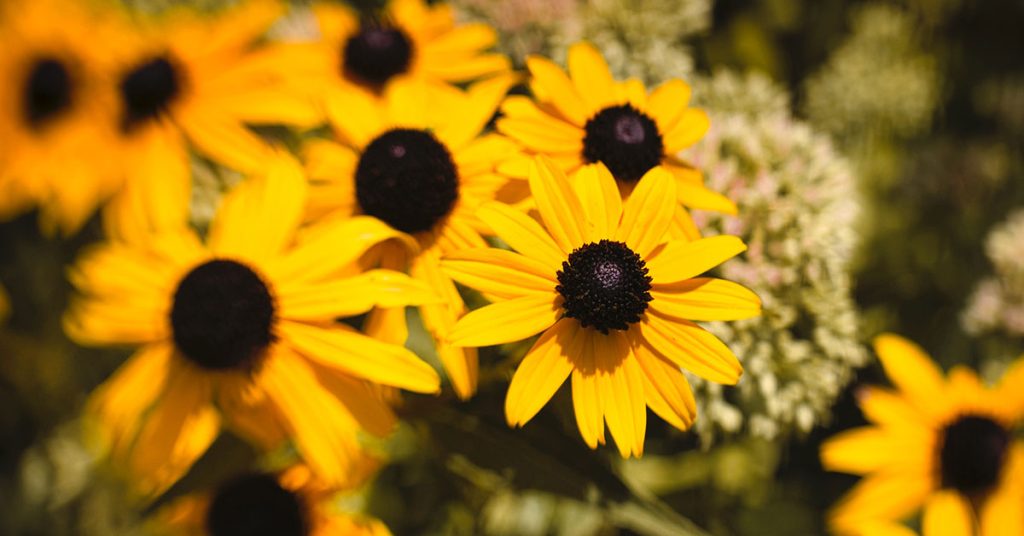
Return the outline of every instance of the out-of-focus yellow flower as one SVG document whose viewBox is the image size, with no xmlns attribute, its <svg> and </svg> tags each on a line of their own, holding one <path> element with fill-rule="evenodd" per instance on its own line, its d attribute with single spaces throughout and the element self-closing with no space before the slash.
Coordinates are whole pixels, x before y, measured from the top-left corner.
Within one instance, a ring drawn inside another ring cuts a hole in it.
<svg viewBox="0 0 1024 536">
<path fill-rule="evenodd" d="M 555 164 L 539 156 L 528 178 L 541 223 L 505 204 L 486 203 L 477 215 L 518 253 L 497 249 L 467 249 L 450 255 L 442 262 L 446 272 L 457 281 L 495 298 L 496 302 L 467 314 L 456 324 L 449 337 L 455 346 L 479 347 L 521 340 L 542 333 L 515 372 L 505 402 L 508 424 L 522 427 L 541 409 L 570 375 L 577 426 L 591 449 L 604 442 L 605 421 L 623 457 L 642 455 L 648 407 L 678 429 L 687 429 L 696 417 L 695 402 L 682 368 L 717 383 L 736 384 L 743 368 L 728 347 L 692 320 L 735 320 L 759 315 L 761 302 L 752 292 L 734 282 L 697 276 L 745 250 L 743 242 L 732 236 L 666 242 L 676 202 L 675 179 L 668 171 L 657 167 L 647 172 L 624 204 L 613 177 L 602 164 L 584 166 L 571 184 Z"/>
<path fill-rule="evenodd" d="M 369 517 L 342 511 L 329 502 L 342 491 L 321 481 L 304 465 L 296 465 L 277 475 L 266 473 L 252 473 L 239 476 L 227 481 L 211 493 L 193 495 L 177 501 L 159 515 L 153 524 L 155 532 L 172 536 L 228 536 L 236 534 L 273 534 L 277 536 L 391 536 L 388 528 L 378 520 Z M 371 473 L 376 467 L 372 460 L 366 459 L 357 470 Z M 366 476 L 358 476 L 358 480 L 365 480 Z"/>
<path fill-rule="evenodd" d="M 824 443 L 820 455 L 826 469 L 864 475 L 865 479 L 833 509 L 828 519 L 833 529 L 840 534 L 863 534 L 864 524 L 905 519 L 923 507 L 923 531 L 926 536 L 979 534 L 1012 536 L 1024 534 L 1024 496 L 1020 495 L 1024 473 L 1024 442 L 1015 439 L 1014 430 L 1024 415 L 1024 359 L 1017 360 L 994 389 L 983 386 L 971 370 L 957 366 L 946 377 L 917 345 L 896 335 L 886 334 L 875 339 L 875 350 L 896 391 L 875 387 L 865 388 L 860 399 L 861 410 L 873 425 L 846 431 Z"/>
<path fill-rule="evenodd" d="M 309 127 L 323 120 L 317 103 L 286 88 L 288 66 L 274 45 L 259 43 L 267 29 L 283 12 L 284 6 L 276 0 L 248 0 L 213 16 L 201 15 L 185 9 L 175 10 L 159 18 L 135 20 L 131 38 L 113 53 L 119 62 L 116 74 L 117 102 L 112 112 L 118 128 L 122 163 L 129 178 L 124 193 L 116 198 L 105 214 L 108 231 L 119 238 L 145 240 L 147 230 L 178 227 L 183 221 L 190 198 L 189 149 L 221 164 L 246 173 L 258 171 L 272 152 L 270 146 L 248 128 L 247 124 L 280 124 Z"/>
<path fill-rule="evenodd" d="M 701 139 L 709 127 L 709 117 L 701 110 L 688 107 L 691 89 L 683 80 L 672 79 L 649 93 L 639 79 L 614 80 L 604 59 L 594 47 L 587 43 L 577 43 L 568 50 L 568 74 L 548 59 L 533 55 L 527 59 L 534 99 L 520 95 L 510 96 L 501 107 L 505 116 L 497 121 L 498 130 L 522 144 L 526 155 L 502 166 L 501 170 L 512 176 L 526 178 L 531 154 L 545 154 L 563 171 L 570 172 L 588 163 L 602 162 L 617 180 L 623 194 L 628 195 L 638 180 L 656 166 L 668 170 L 675 179 L 677 200 L 685 207 L 736 214 L 735 204 L 723 196 L 704 187 L 702 173 L 679 158 L 678 153 Z M 674 237 L 695 239 L 701 236 L 686 210 L 679 206 L 675 211 L 671 229 Z"/>
<path fill-rule="evenodd" d="M 75 1 L 41 0 L 25 3 L 5 2 L 0 8 L 0 74 L 5 82 L 0 85 L 0 193 L 0 220 L 39 204 L 40 223 L 45 233 L 58 231 L 67 234 L 77 231 L 97 206 L 121 188 L 117 159 L 110 156 L 117 145 L 117 132 L 110 117 L 116 106 L 116 95 L 108 77 L 112 64 L 106 50 L 120 46 L 119 30 Z"/>
<path fill-rule="evenodd" d="M 74 301 L 65 317 L 65 331 L 77 342 L 92 345 L 140 345 L 138 352 L 93 395 L 87 411 L 98 447 L 109 451 L 117 469 L 123 469 L 143 494 L 156 494 L 177 480 L 210 445 L 223 423 L 263 446 L 291 438 L 308 464 L 329 482 L 343 482 L 349 475 L 361 449 L 357 435 L 362 429 L 380 437 L 390 431 L 395 418 L 373 387 L 374 383 L 429 393 L 439 391 L 440 381 L 435 371 L 403 347 L 374 340 L 334 320 L 363 313 L 376 306 L 395 307 L 437 300 L 430 289 L 401 273 L 385 270 L 360 271 L 356 263 L 363 253 L 381 241 L 403 236 L 375 219 L 363 216 L 318 226 L 297 234 L 306 200 L 306 181 L 297 162 L 282 154 L 267 161 L 265 174 L 248 179 L 227 195 L 216 214 L 205 244 L 189 229 L 152 235 L 144 244 L 107 243 L 86 252 L 68 274 L 83 296 Z"/>
<path fill-rule="evenodd" d="M 452 281 L 439 270 L 440 256 L 461 249 L 487 247 L 480 233 L 485 229 L 473 214 L 482 202 L 506 195 L 507 178 L 495 172 L 499 162 L 516 154 L 516 145 L 501 136 L 480 134 L 516 77 L 507 74 L 474 83 L 466 91 L 450 89 L 441 94 L 425 90 L 419 81 L 397 82 L 388 87 L 381 100 L 364 93 L 351 92 L 332 101 L 327 110 L 338 141 L 314 141 L 307 146 L 307 167 L 312 183 L 309 217 L 371 215 L 397 231 L 413 236 L 421 249 L 409 259 L 402 248 L 382 246 L 379 261 L 387 268 L 402 269 L 409 263 L 411 276 L 428 285 L 444 298 L 443 303 L 420 305 L 425 326 L 437 342 L 438 354 L 459 397 L 467 398 L 476 391 L 478 368 L 476 349 L 455 348 L 443 342 L 465 306 Z M 371 332 L 400 344 L 404 343 L 407 333 L 404 310 L 377 309 L 371 314 L 368 324 Z"/>
</svg>

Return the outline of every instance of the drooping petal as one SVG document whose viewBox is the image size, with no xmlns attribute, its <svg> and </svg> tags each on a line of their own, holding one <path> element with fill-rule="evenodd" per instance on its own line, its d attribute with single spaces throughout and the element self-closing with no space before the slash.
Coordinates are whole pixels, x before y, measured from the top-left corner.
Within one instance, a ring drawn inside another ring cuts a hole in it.
<svg viewBox="0 0 1024 536">
<path fill-rule="evenodd" d="M 586 444 L 593 449 L 605 442 L 604 427 L 605 397 L 600 393 L 599 376 L 597 372 L 594 348 L 593 332 L 581 331 L 585 333 L 579 355 L 570 356 L 575 362 L 575 368 L 572 373 L 572 391 L 574 411 L 578 428 Z"/>
<path fill-rule="evenodd" d="M 598 361 L 599 384 L 602 396 L 607 397 L 605 405 L 605 420 L 622 457 L 642 456 L 646 429 L 646 403 L 644 391 L 644 374 L 637 361 L 633 357 L 625 336 L 621 331 L 613 330 L 606 336 L 592 335 L 598 340 L 597 344 L 609 345 L 614 348 L 601 348 L 595 351 Z"/>
<path fill-rule="evenodd" d="M 136 475 L 136 485 L 144 495 L 152 496 L 158 494 L 178 480 L 207 449 L 220 432 L 220 418 L 212 403 L 212 386 L 210 377 L 182 360 L 174 360 L 163 391 L 147 415 L 127 461 L 131 474 Z"/>
<path fill-rule="evenodd" d="M 582 334 L 578 322 L 564 317 L 542 334 L 520 363 L 512 379 L 506 396 L 505 407 L 506 417 L 509 425 L 515 427 L 524 425 L 535 416 L 550 399 L 569 376 L 573 369 L 573 365 L 569 357 L 578 353 L 582 345 Z"/>
<path fill-rule="evenodd" d="M 460 319 L 451 331 L 448 342 L 457 346 L 487 346 L 507 343 L 521 340 L 543 331 L 557 322 L 562 314 L 559 297 L 553 290 L 546 294 L 533 294 L 492 304 L 470 312 Z"/>
<path fill-rule="evenodd" d="M 916 475 L 909 475 L 899 472 L 875 473 L 865 478 L 833 508 L 829 515 L 829 523 L 835 529 L 843 533 L 850 532 L 856 533 L 858 528 L 866 521 L 883 519 L 894 520 L 903 519 L 921 507 L 933 489 L 931 482 Z"/>
<path fill-rule="evenodd" d="M 637 343 L 632 346 L 634 354 L 644 374 L 644 393 L 647 404 L 655 413 L 678 429 L 685 430 L 691 426 L 697 417 L 697 409 L 693 393 L 685 376 L 678 367 L 658 356 L 643 344 Z"/>
</svg>

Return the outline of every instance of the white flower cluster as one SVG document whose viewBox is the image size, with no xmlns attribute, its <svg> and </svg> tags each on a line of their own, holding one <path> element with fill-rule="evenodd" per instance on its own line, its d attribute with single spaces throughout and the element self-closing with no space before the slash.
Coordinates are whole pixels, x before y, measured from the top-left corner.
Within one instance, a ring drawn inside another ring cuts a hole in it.
<svg viewBox="0 0 1024 536">
<path fill-rule="evenodd" d="M 1005 336 L 1018 338 L 1024 336 L 1024 209 L 1020 209 L 1010 215 L 1007 221 L 992 230 L 986 240 L 985 250 L 995 269 L 995 275 L 984 279 L 979 283 L 970 299 L 962 316 L 962 322 L 965 330 L 974 335 L 979 335 L 994 332 Z"/>
<path fill-rule="evenodd" d="M 850 262 L 859 237 L 854 231 L 859 207 L 854 178 L 845 159 L 835 152 L 828 138 L 791 117 L 785 93 L 762 76 L 722 73 L 696 84 L 697 104 L 707 109 L 712 119 L 712 129 L 702 142 L 684 155 L 706 173 L 706 185 L 736 201 L 740 213 L 736 218 L 707 212 L 693 214 L 704 234 L 725 233 L 739 235 L 749 245 L 748 253 L 721 266 L 721 275 L 754 290 L 763 300 L 763 316 L 746 321 L 709 324 L 709 328 L 734 350 L 744 365 L 744 375 L 737 387 L 725 387 L 695 380 L 700 410 L 696 426 L 707 446 L 718 435 L 743 435 L 771 439 L 795 430 L 804 434 L 828 417 L 832 401 L 851 378 L 853 369 L 865 363 L 867 354 L 858 336 L 858 315 L 850 293 Z"/>
</svg>

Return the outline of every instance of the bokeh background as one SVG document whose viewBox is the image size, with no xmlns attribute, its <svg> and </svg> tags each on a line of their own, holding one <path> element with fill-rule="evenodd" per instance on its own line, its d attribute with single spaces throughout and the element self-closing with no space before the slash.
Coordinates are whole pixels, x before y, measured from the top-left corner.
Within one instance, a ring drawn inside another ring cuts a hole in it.
<svg viewBox="0 0 1024 536">
<path fill-rule="evenodd" d="M 1024 350 L 1024 43 L 1024 3 L 1020 0 L 906 0 L 889 2 L 826 0 L 454 0 L 463 20 L 481 20 L 498 27 L 502 48 L 520 67 L 526 54 L 541 53 L 562 63 L 567 45 L 587 38 L 605 54 L 617 76 L 637 76 L 650 84 L 681 77 L 694 85 L 695 102 L 711 114 L 712 130 L 688 156 L 705 172 L 708 185 L 738 202 L 740 218 L 696 213 L 703 227 L 744 236 L 751 251 L 721 268 L 724 276 L 753 288 L 766 303 L 763 318 L 710 327 L 731 346 L 744 363 L 745 377 L 736 388 L 696 384 L 701 417 L 687 434 L 652 421 L 644 458 L 624 461 L 608 449 L 590 451 L 577 439 L 566 391 L 523 430 L 509 430 L 501 413 L 507 380 L 527 345 L 485 349 L 480 394 L 466 403 L 447 393 L 440 398 L 409 396 L 402 410 L 403 426 L 384 446 L 392 459 L 372 486 L 348 499 L 385 521 L 396 534 L 721 534 L 758 535 L 825 534 L 823 515 L 856 478 L 822 471 L 817 455 L 821 439 L 864 422 L 853 401 L 859 385 L 885 382 L 868 342 L 881 331 L 893 331 L 920 343 L 944 367 L 965 363 L 991 379 Z M 253 462 L 256 455 L 237 439 L 224 435 L 189 475 L 159 502 L 143 509 L 126 501 L 122 484 L 106 476 L 80 442 L 77 415 L 86 397 L 129 353 L 78 348 L 63 335 L 59 321 L 70 293 L 63 271 L 81 248 L 102 238 L 97 221 L 72 238 L 43 238 L 30 214 L 0 224 L 0 277 L 12 306 L 0 336 L 0 534 L 149 535 L 145 518 L 173 498 L 209 485 Z M 195 210 L 200 220 L 234 177 L 197 167 Z M 278 25 L 281 33 L 304 31 L 303 3 L 297 1 L 292 17 Z M 125 0 L 132 8 L 159 11 L 178 1 Z M 409 345 L 430 359 L 429 343 L 415 329 Z M 194 0 L 204 10 L 226 2 Z"/>
</svg>

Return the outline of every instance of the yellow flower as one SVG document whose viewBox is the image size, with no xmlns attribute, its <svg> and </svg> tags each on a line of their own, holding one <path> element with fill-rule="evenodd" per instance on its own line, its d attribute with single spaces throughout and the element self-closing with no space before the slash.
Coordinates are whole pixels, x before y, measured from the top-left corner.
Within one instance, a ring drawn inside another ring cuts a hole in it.
<svg viewBox="0 0 1024 536">
<path fill-rule="evenodd" d="M 509 71 L 511 62 L 503 54 L 484 52 L 496 43 L 496 32 L 487 25 L 476 23 L 456 26 L 452 6 L 442 2 L 428 4 L 422 0 L 390 0 L 381 13 L 367 13 L 362 16 L 339 4 L 317 3 L 313 8 L 319 24 L 322 41 L 302 58 L 296 58 L 301 65 L 315 62 L 316 72 L 322 79 L 316 84 L 327 89 L 328 99 L 332 93 L 356 90 L 378 93 L 384 90 L 390 82 L 401 79 L 414 79 L 441 90 L 449 86 Z"/>
<path fill-rule="evenodd" d="M 543 225 L 501 202 L 485 204 L 477 215 L 518 253 L 497 249 L 467 249 L 447 256 L 442 267 L 455 280 L 495 298 L 497 302 L 467 314 L 456 325 L 448 338 L 456 346 L 486 346 L 516 341 L 543 332 L 519 366 L 509 387 L 505 408 L 509 425 L 522 426 L 531 419 L 570 375 L 577 426 L 591 449 L 604 442 L 605 420 L 622 456 L 642 455 L 647 407 L 681 430 L 693 424 L 696 409 L 691 391 L 680 367 L 712 381 L 735 385 L 743 370 L 738 360 L 722 342 L 690 320 L 733 320 L 759 315 L 760 300 L 746 288 L 728 281 L 697 276 L 746 249 L 741 240 L 731 236 L 664 242 L 675 206 L 676 180 L 663 168 L 653 168 L 638 183 L 634 192 L 623 204 L 611 173 L 601 164 L 581 167 L 572 186 L 553 163 L 539 156 L 529 176 L 529 185 Z"/>
<path fill-rule="evenodd" d="M 679 158 L 678 153 L 701 139 L 709 127 L 709 119 L 704 111 L 687 107 L 691 91 L 686 83 L 678 79 L 670 80 L 649 93 L 638 79 L 614 80 L 604 59 L 594 47 L 587 43 L 577 43 L 568 50 L 568 75 L 548 59 L 536 56 L 527 57 L 527 66 L 531 75 L 530 85 L 536 102 L 525 96 L 509 96 L 502 106 L 504 116 L 496 122 L 498 130 L 522 144 L 528 155 L 545 154 L 563 171 L 570 172 L 585 164 L 601 162 L 609 169 L 626 196 L 643 174 L 656 167 L 669 171 L 675 177 L 678 202 L 688 207 L 735 214 L 737 208 L 729 199 L 705 188 L 701 172 Z M 674 238 L 699 238 L 699 232 L 685 209 L 676 207 L 671 229 Z M 530 160 L 525 156 L 502 166 L 501 171 L 515 177 L 526 177 Z"/>
<path fill-rule="evenodd" d="M 273 443 L 275 437 L 292 438 L 301 454 L 318 473 L 332 482 L 345 479 L 360 448 L 356 434 L 362 429 L 379 436 L 389 432 L 395 417 L 375 392 L 372 382 L 426 393 L 439 391 L 438 374 L 404 347 L 376 341 L 334 320 L 360 314 L 376 306 L 392 307 L 437 300 L 430 290 L 402 274 L 386 270 L 358 271 L 355 263 L 369 247 L 400 235 L 373 218 L 361 217 L 314 227 L 297 234 L 306 198 L 306 182 L 297 163 L 283 155 L 266 162 L 267 174 L 249 179 L 226 196 L 211 225 L 205 245 L 190 230 L 153 235 L 144 244 L 106 243 L 84 254 L 68 275 L 83 296 L 73 302 L 65 318 L 65 330 L 74 340 L 87 345 L 138 345 L 140 350 L 93 395 L 89 407 L 99 448 L 109 450 L 116 467 L 124 469 L 145 495 L 159 492 L 178 479 L 207 448 L 223 423 L 259 444 Z M 347 273 L 345 277 L 328 278 L 328 274 Z"/>
<path fill-rule="evenodd" d="M 108 199 L 121 186 L 116 159 L 110 157 L 110 147 L 116 146 L 116 131 L 108 118 L 115 105 L 115 96 L 105 75 L 111 66 L 105 50 L 118 45 L 117 32 L 106 21 L 83 10 L 79 3 L 59 0 L 41 0 L 25 3 L 5 3 L 0 9 L 0 74 L 5 82 L 0 85 L 0 193 L 0 220 L 40 204 L 40 224 L 47 234 L 58 230 L 66 234 L 75 232 L 102 201 Z"/>
<path fill-rule="evenodd" d="M 277 475 L 259 472 L 241 475 L 227 481 L 211 493 L 194 495 L 178 500 L 157 516 L 154 531 L 158 534 L 181 536 L 223 536 L 235 534 L 273 534 L 277 536 L 391 536 L 388 528 L 378 520 L 341 511 L 329 501 L 338 497 L 340 490 L 321 481 L 304 465 L 296 465 Z M 372 472 L 376 467 L 369 459 L 360 470 Z M 368 475 L 358 477 L 364 481 Z"/>
<path fill-rule="evenodd" d="M 442 100 L 415 82 L 391 84 L 380 101 L 366 94 L 351 92 L 333 101 L 327 111 L 340 143 L 322 140 L 307 145 L 307 167 L 312 183 L 309 216 L 319 218 L 329 213 L 342 218 L 361 213 L 374 216 L 395 230 L 414 236 L 421 251 L 409 260 L 411 276 L 431 286 L 445 302 L 419 306 L 426 327 L 438 342 L 438 353 L 457 394 L 464 399 L 475 392 L 477 381 L 477 350 L 454 348 L 442 341 L 466 307 L 452 281 L 439 270 L 440 256 L 460 249 L 486 246 L 473 211 L 483 202 L 499 196 L 508 179 L 494 172 L 498 162 L 516 153 L 515 145 L 500 136 L 480 134 L 515 77 L 503 75 L 472 84 L 466 92 L 452 89 Z M 368 320 L 372 330 L 400 344 L 404 342 L 407 334 L 403 309 L 375 310 Z M 408 262 L 402 250 L 384 245 L 379 258 L 386 268 L 403 269 Z"/>
<path fill-rule="evenodd" d="M 898 336 L 886 334 L 875 339 L 875 348 L 886 373 L 898 390 L 870 387 L 864 390 L 859 402 L 864 415 L 873 425 L 845 431 L 822 445 L 821 458 L 826 469 L 867 476 L 831 513 L 829 522 L 835 531 L 844 534 L 862 534 L 862 525 L 871 520 L 894 521 L 906 518 L 923 507 L 923 527 L 925 536 L 964 534 L 976 534 L 971 527 L 980 526 L 981 535 L 1024 535 L 1024 499 L 1019 490 L 1024 468 L 1024 442 L 1014 439 L 1013 427 L 1019 425 L 1024 411 L 1024 359 L 1018 360 L 994 389 L 983 386 L 973 372 L 960 366 L 951 370 L 947 378 L 918 346 Z"/>
<path fill-rule="evenodd" d="M 181 9 L 159 19 L 139 19 L 129 41 L 116 52 L 119 64 L 116 75 L 117 103 L 114 113 L 126 172 L 129 176 L 125 193 L 117 198 L 106 213 L 108 229 L 115 237 L 133 230 L 144 239 L 144 230 L 172 227 L 184 223 L 169 218 L 184 218 L 190 197 L 189 148 L 223 165 L 246 173 L 258 170 L 272 150 L 261 138 L 247 128 L 246 124 L 281 124 L 310 127 L 323 119 L 315 102 L 295 93 L 287 86 L 286 73 L 289 66 L 280 55 L 279 46 L 258 44 L 266 30 L 284 10 L 282 3 L 272 0 L 249 0 L 212 17 Z M 153 221 L 139 231 L 139 214 Z M 123 225 L 124 218 L 132 221 L 134 225 Z"/>
</svg>

